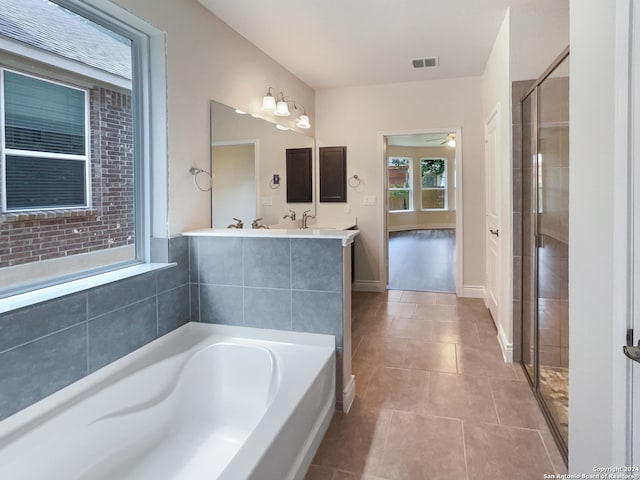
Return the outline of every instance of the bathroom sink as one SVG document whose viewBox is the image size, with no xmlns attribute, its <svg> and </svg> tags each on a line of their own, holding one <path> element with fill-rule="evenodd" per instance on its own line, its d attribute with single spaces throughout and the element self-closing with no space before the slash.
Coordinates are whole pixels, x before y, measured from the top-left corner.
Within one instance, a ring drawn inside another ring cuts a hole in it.
<svg viewBox="0 0 640 480">
<path fill-rule="evenodd" d="M 328 230 L 326 229 L 332 230 L 337 229 L 337 227 L 333 225 L 321 224 L 312 224 L 307 226 L 309 229 L 313 229 Z"/>
<path fill-rule="evenodd" d="M 297 220 L 293 221 L 286 221 L 276 224 L 270 225 L 269 228 L 272 229 L 299 229 L 301 226 L 301 222 L 300 220 Z"/>
</svg>

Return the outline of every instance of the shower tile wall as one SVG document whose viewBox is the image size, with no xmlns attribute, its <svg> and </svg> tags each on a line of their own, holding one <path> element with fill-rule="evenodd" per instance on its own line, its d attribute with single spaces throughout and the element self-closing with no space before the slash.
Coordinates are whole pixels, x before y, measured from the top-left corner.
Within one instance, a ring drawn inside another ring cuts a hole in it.
<svg viewBox="0 0 640 480">
<path fill-rule="evenodd" d="M 0 420 L 5 418 L 180 326 L 189 320 L 189 299 L 188 240 L 183 237 L 169 239 L 169 259 L 178 265 L 141 275 L 0 315 Z"/>
<path fill-rule="evenodd" d="M 338 361 L 336 394 L 341 400 L 342 386 L 343 320 L 343 248 L 340 240 L 318 239 L 244 238 L 238 237 L 190 237 L 191 293 L 191 321 L 327 334 L 335 335 Z"/>
</svg>

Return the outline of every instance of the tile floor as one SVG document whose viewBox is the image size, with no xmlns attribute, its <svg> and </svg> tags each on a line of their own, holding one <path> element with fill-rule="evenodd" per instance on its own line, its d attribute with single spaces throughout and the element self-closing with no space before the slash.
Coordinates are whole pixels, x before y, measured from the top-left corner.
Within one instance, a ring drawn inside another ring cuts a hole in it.
<svg viewBox="0 0 640 480">
<path fill-rule="evenodd" d="M 413 480 L 428 479 L 493 480 L 498 479 L 541 480 L 545 473 L 566 473 L 566 468 L 519 365 L 503 363 L 496 337 L 496 329 L 481 300 L 471 299 L 456 299 L 455 295 L 404 291 L 389 291 L 385 293 L 353 292 L 353 371 L 356 376 L 357 396 L 349 414 L 336 413 L 306 476 L 306 480 Z"/>
</svg>

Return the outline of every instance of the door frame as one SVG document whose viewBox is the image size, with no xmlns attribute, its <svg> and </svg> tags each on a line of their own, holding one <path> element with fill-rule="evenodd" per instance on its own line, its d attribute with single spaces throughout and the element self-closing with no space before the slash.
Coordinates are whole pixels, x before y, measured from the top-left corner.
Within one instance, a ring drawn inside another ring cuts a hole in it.
<svg viewBox="0 0 640 480">
<path fill-rule="evenodd" d="M 211 175 L 212 188 L 209 195 L 210 199 L 211 214 L 210 215 L 211 225 L 213 225 L 213 197 L 215 186 L 215 175 L 213 161 L 213 147 L 236 146 L 253 145 L 254 151 L 254 166 L 255 200 L 255 206 L 256 218 L 261 217 L 261 193 L 260 178 L 259 174 L 260 170 L 259 147 L 260 139 L 240 139 L 242 140 L 218 141 L 210 141 L 209 152 L 209 164 Z"/>
<path fill-rule="evenodd" d="M 462 130 L 459 126 L 452 128 L 440 128 L 409 130 L 387 131 L 380 131 L 378 135 L 379 155 L 379 176 L 380 180 L 379 191 L 379 223 L 382 227 L 379 239 L 379 253 L 380 261 L 379 269 L 380 287 L 381 291 L 386 291 L 388 283 L 388 224 L 387 217 L 388 211 L 387 200 L 386 149 L 387 145 L 386 140 L 387 136 L 402 135 L 446 133 L 456 132 L 455 162 L 455 187 L 456 221 L 456 296 L 463 297 L 463 191 L 462 160 L 463 156 L 462 145 Z"/>
<path fill-rule="evenodd" d="M 638 306 L 633 294 L 634 288 L 633 268 L 634 256 L 639 255 L 633 244 L 638 241 L 638 224 L 634 225 L 634 205 L 637 201 L 638 191 L 638 173 L 634 167 L 634 143 L 639 143 L 631 133 L 634 126 L 633 118 L 639 115 L 638 92 L 633 86 L 639 66 L 632 61 L 632 53 L 639 47 L 640 19 L 637 11 L 640 5 L 636 0 L 616 0 L 615 76 L 615 96 L 616 106 L 614 124 L 614 178 L 613 247 L 613 293 L 614 297 L 612 348 L 612 465 L 632 465 L 633 433 L 633 363 L 624 356 L 621 349 L 628 329 L 633 327 L 633 318 Z M 634 343 L 640 333 L 636 330 Z M 631 107 L 630 101 L 636 101 Z"/>
</svg>

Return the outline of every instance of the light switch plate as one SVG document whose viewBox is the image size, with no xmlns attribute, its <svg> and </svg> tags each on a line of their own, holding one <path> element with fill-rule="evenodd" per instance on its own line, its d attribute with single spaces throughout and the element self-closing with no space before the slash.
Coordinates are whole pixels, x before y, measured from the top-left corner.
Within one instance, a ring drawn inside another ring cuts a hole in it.
<svg viewBox="0 0 640 480">
<path fill-rule="evenodd" d="M 265 196 L 261 197 L 261 205 L 266 206 L 272 206 L 273 204 L 273 197 L 269 196 Z"/>
</svg>

